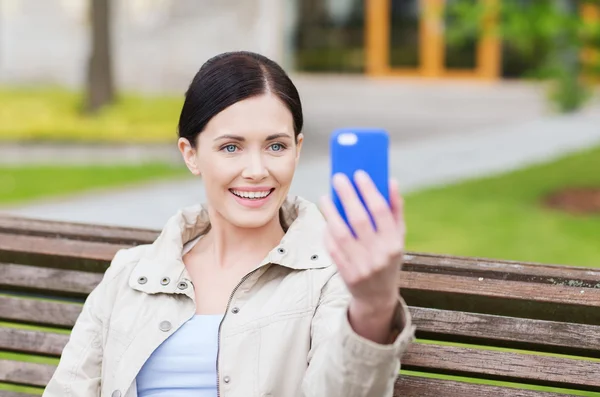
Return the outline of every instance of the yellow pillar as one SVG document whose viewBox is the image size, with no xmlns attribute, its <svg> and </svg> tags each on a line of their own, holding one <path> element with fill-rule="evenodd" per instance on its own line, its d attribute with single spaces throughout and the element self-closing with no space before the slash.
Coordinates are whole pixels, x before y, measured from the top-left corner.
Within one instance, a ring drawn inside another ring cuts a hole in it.
<svg viewBox="0 0 600 397">
<path fill-rule="evenodd" d="M 480 39 L 478 50 L 478 73 L 480 77 L 489 80 L 498 80 L 501 75 L 502 51 L 502 41 L 497 31 L 498 23 L 498 12 L 499 0 L 484 0 L 488 10 L 484 20 L 483 35 Z"/>
<path fill-rule="evenodd" d="M 384 75 L 388 73 L 389 65 L 389 35 L 390 29 L 389 14 L 390 0 L 364 0 L 366 16 L 365 24 L 366 66 L 367 75 Z"/>
<path fill-rule="evenodd" d="M 420 46 L 420 57 L 421 61 L 420 70 L 423 76 L 430 77 L 439 77 L 443 74 L 445 54 L 444 22 L 443 18 L 444 12 L 444 0 L 421 0 L 422 12 L 420 27 L 420 39 L 422 44 Z"/>
</svg>

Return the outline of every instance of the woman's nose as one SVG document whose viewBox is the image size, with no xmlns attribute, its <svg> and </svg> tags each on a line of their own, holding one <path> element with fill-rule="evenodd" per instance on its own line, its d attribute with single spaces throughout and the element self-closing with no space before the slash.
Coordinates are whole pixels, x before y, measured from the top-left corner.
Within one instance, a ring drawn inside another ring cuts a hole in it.
<svg viewBox="0 0 600 397">
<path fill-rule="evenodd" d="M 247 163 L 241 176 L 248 179 L 258 180 L 262 180 L 268 176 L 268 171 L 264 164 L 264 160 L 260 154 L 249 154 Z"/>
</svg>

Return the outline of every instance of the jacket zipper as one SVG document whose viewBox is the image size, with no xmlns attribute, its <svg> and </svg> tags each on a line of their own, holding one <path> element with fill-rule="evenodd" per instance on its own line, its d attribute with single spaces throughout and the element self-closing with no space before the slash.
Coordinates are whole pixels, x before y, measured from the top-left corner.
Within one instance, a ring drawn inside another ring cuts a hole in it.
<svg viewBox="0 0 600 397">
<path fill-rule="evenodd" d="M 217 396 L 220 397 L 220 380 L 219 365 L 220 343 L 221 327 L 224 320 L 226 316 L 229 311 L 229 307 L 233 297 L 238 288 L 242 285 L 245 280 L 258 270 L 261 269 L 259 268 L 255 269 L 243 277 L 233 290 L 229 298 L 224 315 L 219 325 L 218 332 L 218 339 L 217 358 L 216 362 L 217 370 Z"/>
</svg>

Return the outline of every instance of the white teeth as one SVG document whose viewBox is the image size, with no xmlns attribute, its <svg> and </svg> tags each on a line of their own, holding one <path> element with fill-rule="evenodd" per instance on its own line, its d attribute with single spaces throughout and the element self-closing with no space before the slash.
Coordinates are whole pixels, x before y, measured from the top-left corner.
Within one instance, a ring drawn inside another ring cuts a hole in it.
<svg viewBox="0 0 600 397">
<path fill-rule="evenodd" d="M 261 192 L 251 192 L 235 190 L 231 190 L 234 194 L 238 196 L 243 198 L 256 199 L 263 198 L 269 195 L 271 192 L 270 190 Z"/>
</svg>

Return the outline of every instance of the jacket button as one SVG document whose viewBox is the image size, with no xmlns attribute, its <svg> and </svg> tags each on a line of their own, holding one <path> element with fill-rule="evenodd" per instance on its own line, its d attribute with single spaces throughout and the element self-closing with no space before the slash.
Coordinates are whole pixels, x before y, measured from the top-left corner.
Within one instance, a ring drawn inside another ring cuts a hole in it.
<svg viewBox="0 0 600 397">
<path fill-rule="evenodd" d="M 161 285 L 165 286 L 169 284 L 170 280 L 168 277 L 164 277 L 161 281 Z"/>
<path fill-rule="evenodd" d="M 147 283 L 147 278 L 143 276 L 138 278 L 138 283 L 143 285 Z"/>
<path fill-rule="evenodd" d="M 229 376 L 225 376 L 223 379 L 224 383 L 228 384 L 229 382 L 230 384 L 230 380 L 231 380 Z"/>
<path fill-rule="evenodd" d="M 315 261 L 316 260 L 319 258 L 317 254 L 315 254 L 311 256 L 311 260 Z"/>
<path fill-rule="evenodd" d="M 121 393 L 119 390 L 115 390 L 112 394 L 111 397 L 121 397 L 122 394 Z"/>
<path fill-rule="evenodd" d="M 164 332 L 169 332 L 172 327 L 171 323 L 168 321 L 162 321 L 159 325 L 160 330 Z"/>
<path fill-rule="evenodd" d="M 232 313 L 235 314 L 239 313 L 240 309 L 238 307 L 234 307 L 233 309 L 232 307 Z"/>
<path fill-rule="evenodd" d="M 281 247 L 277 249 L 277 252 L 280 254 L 285 254 L 286 252 L 287 251 L 283 248 Z"/>
</svg>

